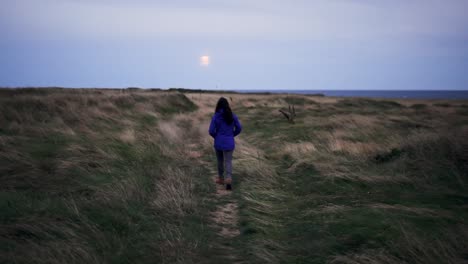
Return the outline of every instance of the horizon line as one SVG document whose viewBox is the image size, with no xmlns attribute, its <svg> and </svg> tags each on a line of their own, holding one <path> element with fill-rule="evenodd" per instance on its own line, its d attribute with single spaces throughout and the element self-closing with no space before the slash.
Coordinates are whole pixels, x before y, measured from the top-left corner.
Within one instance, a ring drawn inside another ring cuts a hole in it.
<svg viewBox="0 0 468 264">
<path fill-rule="evenodd" d="M 169 87 L 165 88 L 155 87 L 139 87 L 135 86 L 121 87 L 77 87 L 55 86 L 18 86 L 14 87 L 6 86 L 0 86 L 0 89 L 138 89 L 147 90 L 151 89 L 166 90 L 191 90 L 214 91 L 277 91 L 467 91 L 468 93 L 468 88 L 464 89 L 400 89 L 342 89 L 292 89 L 282 88 L 267 89 L 263 88 L 255 89 L 220 89 L 198 88 Z"/>
</svg>

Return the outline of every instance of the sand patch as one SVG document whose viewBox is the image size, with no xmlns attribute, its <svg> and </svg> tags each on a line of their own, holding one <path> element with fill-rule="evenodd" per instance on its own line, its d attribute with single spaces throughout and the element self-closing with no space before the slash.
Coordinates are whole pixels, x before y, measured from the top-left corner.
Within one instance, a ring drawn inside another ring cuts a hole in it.
<svg viewBox="0 0 468 264">
<path fill-rule="evenodd" d="M 173 122 L 160 122 L 158 125 L 158 127 L 161 133 L 167 138 L 173 142 L 176 142 L 181 140 L 182 130 Z"/>
<path fill-rule="evenodd" d="M 212 220 L 217 226 L 221 228 L 219 232 L 219 235 L 226 238 L 232 238 L 236 236 L 240 235 L 240 231 L 237 226 L 238 220 L 238 207 L 237 203 L 231 202 L 217 207 L 216 211 L 211 214 Z"/>
<path fill-rule="evenodd" d="M 135 135 L 135 131 L 132 129 L 126 129 L 119 135 L 119 139 L 123 142 L 128 143 L 134 143 L 136 138 Z"/>
<path fill-rule="evenodd" d="M 304 156 L 309 155 L 316 151 L 318 151 L 317 150 L 314 144 L 310 142 L 300 142 L 298 143 L 287 143 L 282 146 L 282 152 L 286 154 L 288 154 L 297 159 L 303 158 Z"/>
<path fill-rule="evenodd" d="M 380 145 L 373 142 L 355 142 L 347 141 L 333 135 L 329 139 L 328 144 L 329 149 L 333 152 L 343 152 L 355 155 L 371 155 L 380 151 L 381 147 Z"/>
</svg>

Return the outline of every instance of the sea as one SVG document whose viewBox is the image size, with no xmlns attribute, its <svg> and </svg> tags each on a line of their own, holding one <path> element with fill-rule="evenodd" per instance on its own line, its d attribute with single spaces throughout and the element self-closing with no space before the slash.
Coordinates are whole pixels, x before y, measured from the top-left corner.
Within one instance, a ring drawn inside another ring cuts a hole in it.
<svg viewBox="0 0 468 264">
<path fill-rule="evenodd" d="M 363 97 L 378 98 L 407 99 L 468 99 L 468 90 L 235 90 L 236 92 L 245 93 L 278 93 L 301 94 L 321 94 L 326 96 L 343 97 Z"/>
</svg>

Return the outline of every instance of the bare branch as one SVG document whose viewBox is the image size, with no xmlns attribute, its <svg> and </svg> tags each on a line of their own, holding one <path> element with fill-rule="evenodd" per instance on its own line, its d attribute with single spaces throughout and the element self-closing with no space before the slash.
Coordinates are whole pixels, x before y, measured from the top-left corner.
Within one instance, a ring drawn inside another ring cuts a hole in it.
<svg viewBox="0 0 468 264">
<path fill-rule="evenodd" d="M 281 109 L 278 111 L 281 112 L 290 123 L 294 123 L 294 119 L 296 115 L 294 106 L 288 105 L 288 112 L 285 111 Z"/>
<path fill-rule="evenodd" d="M 283 111 L 284 110 L 279 110 L 279 112 L 280 112 L 284 115 L 287 120 L 289 120 L 290 119 L 289 114 Z"/>
</svg>

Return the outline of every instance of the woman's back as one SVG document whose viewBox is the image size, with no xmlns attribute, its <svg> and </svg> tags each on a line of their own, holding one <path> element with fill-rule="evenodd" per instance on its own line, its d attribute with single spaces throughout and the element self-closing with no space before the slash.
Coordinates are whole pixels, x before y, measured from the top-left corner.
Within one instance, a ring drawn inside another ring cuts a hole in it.
<svg viewBox="0 0 468 264">
<path fill-rule="evenodd" d="M 216 112 L 212 119 L 210 126 L 209 132 L 211 136 L 216 140 L 214 145 L 215 149 L 220 150 L 232 150 L 235 148 L 235 144 L 234 137 L 240 133 L 242 128 L 236 115 L 232 113 L 232 119 L 231 124 L 227 122 L 223 115 L 223 110 Z"/>
<path fill-rule="evenodd" d="M 222 112 L 219 112 L 215 113 L 215 119 L 216 125 L 218 129 L 218 133 L 221 135 L 232 136 L 234 136 L 235 123 L 236 121 L 238 122 L 237 116 L 234 114 L 233 115 L 233 119 L 230 124 L 229 122 L 224 119 L 223 114 Z"/>
</svg>

